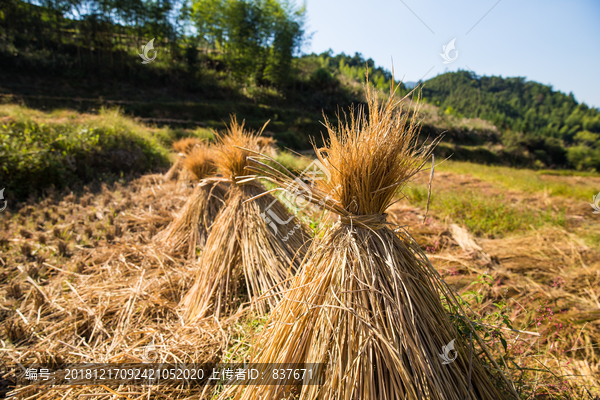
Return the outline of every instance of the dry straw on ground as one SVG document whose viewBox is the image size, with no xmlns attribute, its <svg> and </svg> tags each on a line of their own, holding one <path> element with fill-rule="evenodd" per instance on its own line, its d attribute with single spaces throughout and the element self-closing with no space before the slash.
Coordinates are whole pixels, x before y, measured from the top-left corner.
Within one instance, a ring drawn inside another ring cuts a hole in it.
<svg viewBox="0 0 600 400">
<path fill-rule="evenodd" d="M 34 362 L 57 367 L 81 363 L 119 363 L 147 361 L 148 354 L 159 363 L 205 363 L 218 362 L 227 346 L 230 320 L 207 320 L 185 326 L 177 312 L 178 303 L 194 278 L 195 266 L 183 259 L 166 255 L 153 243 L 143 244 L 140 235 L 146 235 L 151 225 L 164 224 L 168 209 L 181 207 L 191 191 L 188 187 L 183 194 L 175 183 L 153 183 L 145 178 L 111 189 L 120 207 L 128 202 L 127 208 L 116 216 L 115 223 L 125 224 L 122 235 L 111 242 L 100 241 L 80 246 L 71 237 L 68 256 L 52 256 L 47 251 L 58 241 L 48 237 L 48 245 L 38 246 L 33 238 L 25 239 L 49 259 L 41 263 L 39 274 L 32 274 L 31 263 L 20 266 L 24 270 L 16 275 L 8 297 L 1 294 L 0 342 L 0 370 L 9 376 L 13 367 L 22 372 Z M 201 388 L 154 386 L 86 385 L 53 387 L 34 385 L 11 387 L 6 379 L 0 385 L 0 392 L 8 388 L 10 398 L 20 399 L 143 398 L 200 398 Z M 58 210 L 73 210 L 64 213 L 74 230 L 80 231 L 90 223 L 85 217 L 89 210 L 109 211 L 102 208 L 102 198 L 107 192 L 88 198 L 88 209 L 61 201 Z M 11 257 L 12 264 L 17 265 L 18 246 L 3 251 L 2 258 Z"/>
<path fill-rule="evenodd" d="M 492 359 L 483 360 L 489 353 L 484 343 L 468 322 L 458 300 L 437 274 L 418 245 L 408 233 L 387 224 L 385 212 L 398 192 L 414 174 L 419 172 L 434 147 L 417 145 L 418 129 L 414 118 L 403 112 L 394 94 L 380 107 L 373 92 L 368 89 L 368 119 L 362 109 L 350 114 L 350 121 L 333 128 L 327 120 L 330 142 L 324 149 L 316 149 L 318 159 L 328 172 L 329 179 L 316 180 L 314 187 L 307 186 L 312 202 L 322 204 L 327 210 L 340 215 L 340 221 L 324 232 L 321 240 L 313 242 L 290 289 L 272 313 L 267 328 L 261 335 L 250 361 L 257 363 L 327 363 L 314 374 L 320 386 L 301 386 L 267 385 L 229 388 L 221 395 L 222 400 L 233 395 L 237 399 L 280 399 L 300 390 L 299 399 L 472 399 L 495 400 L 509 397 L 512 386 Z M 281 186 L 289 184 L 293 179 L 259 161 L 251 170 L 262 173 Z M 452 364 L 444 365 L 439 354 L 452 339 L 456 341 L 457 358 Z M 451 309 L 463 323 L 462 336 L 453 324 L 445 308 Z M 470 331 L 477 346 L 470 355 L 469 334 L 463 330 Z"/>
<path fill-rule="evenodd" d="M 204 145 L 196 145 L 185 158 L 183 162 L 184 167 L 196 179 L 196 187 L 184 207 L 167 228 L 156 236 L 155 240 L 163 246 L 165 250 L 174 253 L 182 252 L 189 258 L 195 257 L 197 247 L 203 247 L 211 227 L 218 213 L 225 201 L 225 197 L 230 185 L 227 181 L 213 176 L 217 170 L 212 150 Z"/>
<path fill-rule="evenodd" d="M 233 183 L 226 198 L 227 204 L 221 210 L 215 221 L 201 256 L 196 282 L 182 303 L 186 317 L 191 320 L 207 316 L 211 312 L 217 316 L 234 311 L 245 301 L 250 300 L 259 313 L 264 314 L 276 304 L 286 286 L 286 281 L 293 276 L 302 257 L 308 236 L 302 224 L 275 198 L 269 194 L 260 197 L 252 202 L 248 200 L 265 193 L 265 188 L 257 182 L 250 182 L 239 185 Z M 244 130 L 244 126 L 233 117 L 226 134 L 217 136 L 217 164 L 220 172 L 232 182 L 238 177 L 246 174 L 247 156 L 251 154 L 247 149 L 258 150 L 257 136 Z M 266 295 L 263 299 L 256 301 L 261 295 Z"/>
</svg>

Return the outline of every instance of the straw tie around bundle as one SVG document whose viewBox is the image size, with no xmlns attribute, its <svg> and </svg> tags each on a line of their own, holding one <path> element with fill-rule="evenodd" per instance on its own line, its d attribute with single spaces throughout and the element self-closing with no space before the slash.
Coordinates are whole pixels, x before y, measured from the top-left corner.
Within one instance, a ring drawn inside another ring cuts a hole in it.
<svg viewBox="0 0 600 400">
<path fill-rule="evenodd" d="M 340 223 L 344 225 L 355 226 L 373 230 L 377 230 L 384 227 L 388 224 L 386 220 L 388 214 L 372 214 L 368 215 L 356 215 L 340 216 Z"/>
</svg>

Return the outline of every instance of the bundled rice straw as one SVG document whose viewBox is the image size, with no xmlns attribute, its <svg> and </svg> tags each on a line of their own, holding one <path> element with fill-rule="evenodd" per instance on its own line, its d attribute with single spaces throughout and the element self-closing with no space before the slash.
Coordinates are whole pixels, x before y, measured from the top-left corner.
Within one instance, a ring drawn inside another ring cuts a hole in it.
<svg viewBox="0 0 600 400">
<path fill-rule="evenodd" d="M 224 203 L 229 183 L 220 178 L 210 177 L 216 173 L 216 165 L 211 151 L 206 145 L 197 145 L 188 153 L 183 162 L 184 167 L 199 182 L 182 210 L 166 229 L 161 232 L 155 237 L 156 241 L 173 253 L 184 252 L 189 259 L 196 255 L 196 248 L 204 245 L 210 229 L 221 207 Z"/>
<path fill-rule="evenodd" d="M 261 136 L 257 138 L 259 147 L 261 153 L 273 158 L 277 156 L 278 152 L 278 148 L 275 139 L 271 137 L 265 136 Z"/>
<path fill-rule="evenodd" d="M 252 301 L 259 313 L 264 314 L 277 303 L 283 290 L 287 288 L 286 280 L 293 277 L 304 253 L 304 245 L 308 238 L 305 228 L 276 198 L 265 192 L 265 188 L 256 180 L 231 186 L 227 196 L 227 205 L 221 209 L 208 238 L 200 261 L 201 267 L 195 283 L 183 301 L 186 316 L 190 321 L 203 317 L 212 311 L 217 317 L 238 307 L 247 298 Z M 220 171 L 232 182 L 235 178 L 246 174 L 247 156 L 252 154 L 249 150 L 259 151 L 256 135 L 244 131 L 244 127 L 233 116 L 226 135 L 218 135 L 217 162 Z M 266 295 L 263 299 L 257 300 L 262 295 Z"/>
<path fill-rule="evenodd" d="M 325 121 L 331 139 L 325 148 L 316 150 L 318 160 L 328 171 L 329 179 L 317 180 L 311 190 L 309 200 L 340 216 L 340 221 L 324 232 L 322 239 L 313 242 L 290 288 L 275 309 L 250 358 L 260 371 L 262 363 L 281 365 L 308 363 L 326 363 L 312 375 L 320 385 L 286 386 L 273 379 L 265 385 L 231 386 L 220 398 L 251 399 L 281 399 L 294 392 L 300 392 L 299 399 L 448 399 L 453 400 L 476 399 L 495 400 L 507 397 L 494 380 L 503 381 L 507 388 L 512 387 L 501 374 L 486 370 L 478 352 L 469 357 L 469 332 L 465 341 L 451 322 L 445 306 L 458 313 L 462 312 L 459 302 L 435 271 L 418 245 L 406 231 L 390 229 L 385 213 L 399 190 L 422 168 L 434 146 L 418 146 L 418 129 L 415 118 L 401 112 L 401 101 L 395 100 L 393 87 L 388 101 L 380 107 L 375 92 L 367 88 L 368 118 L 361 109 L 350 114 L 350 122 L 342 123 L 336 129 Z M 282 186 L 293 182 L 290 177 L 259 161 L 257 166 L 248 167 Z M 453 339 L 456 343 L 457 359 L 445 366 L 439 354 Z M 483 350 L 488 355 L 487 349 L 468 321 L 461 319 Z"/>
<path fill-rule="evenodd" d="M 163 181 L 167 182 L 172 181 L 177 181 L 183 168 L 183 161 L 185 157 L 184 153 L 179 153 L 175 162 L 164 175 L 163 177 Z"/>
<path fill-rule="evenodd" d="M 173 143 L 172 147 L 178 153 L 177 158 L 175 162 L 167 172 L 164 176 L 163 181 L 176 181 L 180 177 L 180 173 L 183 171 L 184 161 L 187 155 L 188 155 L 196 148 L 204 145 L 202 140 L 194 137 L 187 137 L 179 140 Z"/>
<path fill-rule="evenodd" d="M 187 137 L 174 142 L 172 146 L 174 150 L 178 152 L 178 153 L 189 154 L 192 150 L 198 146 L 203 146 L 203 141 L 195 137 Z"/>
<path fill-rule="evenodd" d="M 192 173 L 195 179 L 199 181 L 209 176 L 214 175 L 217 171 L 213 153 L 206 145 L 198 145 L 191 150 L 183 161 L 183 166 Z"/>
</svg>

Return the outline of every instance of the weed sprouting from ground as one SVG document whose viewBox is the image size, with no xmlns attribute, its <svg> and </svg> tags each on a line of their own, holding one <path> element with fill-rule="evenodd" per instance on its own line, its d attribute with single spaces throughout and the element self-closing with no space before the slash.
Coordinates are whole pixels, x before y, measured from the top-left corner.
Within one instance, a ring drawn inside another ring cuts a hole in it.
<svg viewBox="0 0 600 400">
<path fill-rule="evenodd" d="M 482 332 L 485 342 L 496 356 L 498 363 L 506 362 L 513 375 L 519 394 L 526 399 L 539 398 L 573 399 L 584 388 L 599 393 L 600 388 L 594 387 L 592 376 L 572 376 L 576 364 L 580 363 L 575 358 L 583 357 L 597 363 L 600 357 L 590 345 L 590 330 L 585 335 L 582 328 L 578 328 L 565 317 L 566 310 L 558 309 L 540 296 L 531 297 L 521 301 L 506 296 L 508 289 L 488 273 L 484 273 L 468 285 L 461 295 L 465 302 L 474 312 L 473 318 L 480 327 L 487 327 L 490 332 Z M 466 334 L 467 330 L 462 318 L 456 316 L 454 321 L 458 331 Z M 557 287 L 556 282 L 565 282 L 559 276 L 549 287 Z"/>
</svg>

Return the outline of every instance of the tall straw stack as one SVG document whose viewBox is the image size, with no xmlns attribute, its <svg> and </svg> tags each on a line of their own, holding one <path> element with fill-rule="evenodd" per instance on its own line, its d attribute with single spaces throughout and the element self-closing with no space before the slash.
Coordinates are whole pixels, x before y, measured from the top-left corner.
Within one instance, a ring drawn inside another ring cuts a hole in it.
<svg viewBox="0 0 600 400">
<path fill-rule="evenodd" d="M 318 159 L 331 177 L 316 181 L 310 189 L 309 200 L 340 216 L 340 220 L 324 232 L 322 239 L 313 242 L 290 289 L 272 313 L 266 328 L 258 339 L 250 361 L 269 378 L 264 385 L 229 387 L 219 398 L 252 399 L 281 399 L 293 393 L 300 393 L 298 399 L 434 399 L 457 400 L 472 399 L 495 400 L 506 398 L 505 390 L 497 389 L 499 381 L 510 391 L 511 386 L 494 362 L 489 360 L 495 371 L 490 371 L 481 357 L 489 354 L 485 345 L 466 318 L 458 299 L 441 279 L 413 238 L 401 229 L 395 229 L 386 222 L 386 210 L 403 187 L 423 166 L 434 147 L 418 144 L 418 126 L 414 117 L 403 111 L 393 88 L 389 100 L 380 106 L 375 92 L 367 88 L 368 118 L 362 108 L 350 113 L 350 122 L 341 122 L 336 128 L 326 121 L 330 139 L 325 148 L 315 149 Z M 264 363 L 289 368 L 290 364 L 323 363 L 312 375 L 315 385 L 283 385 L 272 377 Z M 259 161 L 250 168 L 282 186 L 291 184 L 292 178 Z M 463 316 L 458 317 L 471 332 L 479 350 L 474 349 L 470 358 L 469 332 L 466 340 L 453 325 L 445 307 Z M 457 359 L 446 366 L 439 354 L 453 339 L 456 343 Z"/>
<path fill-rule="evenodd" d="M 204 317 L 212 313 L 217 317 L 235 310 L 248 299 L 259 313 L 264 314 L 276 305 L 287 286 L 288 280 L 293 277 L 305 252 L 304 244 L 309 239 L 305 229 L 295 217 L 257 181 L 233 184 L 236 178 L 247 174 L 248 156 L 260 149 L 256 135 L 244 130 L 244 123 L 239 124 L 233 116 L 226 134 L 217 136 L 218 145 L 216 162 L 219 170 L 232 184 L 226 198 L 226 205 L 219 213 L 204 248 L 196 281 L 182 302 L 184 313 L 188 321 Z"/>
<path fill-rule="evenodd" d="M 196 143 L 188 152 L 182 162 L 185 169 L 196 181 L 197 185 L 181 211 L 167 227 L 156 236 L 154 240 L 173 253 L 182 253 L 189 258 L 194 258 L 197 248 L 203 246 L 213 223 L 218 213 L 225 201 L 225 197 L 230 184 L 222 179 L 214 177 L 217 169 L 212 151 L 208 146 Z"/>
</svg>

